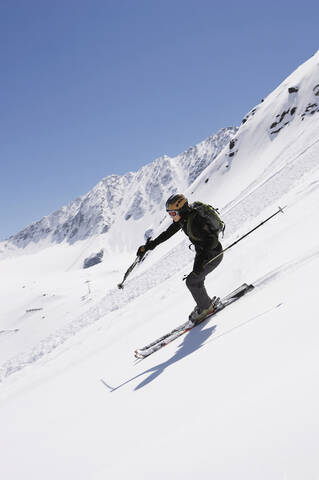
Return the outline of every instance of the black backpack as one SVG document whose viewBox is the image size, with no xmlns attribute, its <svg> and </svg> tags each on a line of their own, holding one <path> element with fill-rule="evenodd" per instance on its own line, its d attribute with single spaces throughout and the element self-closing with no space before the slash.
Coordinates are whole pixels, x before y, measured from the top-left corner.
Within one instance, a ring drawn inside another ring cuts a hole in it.
<svg viewBox="0 0 319 480">
<path fill-rule="evenodd" d="M 205 219 L 213 232 L 216 232 L 217 235 L 221 233 L 224 235 L 225 223 L 221 219 L 219 215 L 218 209 L 216 209 L 210 205 L 197 201 L 190 206 L 195 212 L 199 213 L 200 216 Z"/>
</svg>

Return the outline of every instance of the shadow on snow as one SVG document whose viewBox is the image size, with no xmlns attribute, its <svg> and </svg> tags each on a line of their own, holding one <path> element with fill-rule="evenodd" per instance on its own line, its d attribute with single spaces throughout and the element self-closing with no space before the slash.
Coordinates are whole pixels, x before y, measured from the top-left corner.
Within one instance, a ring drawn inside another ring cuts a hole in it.
<svg viewBox="0 0 319 480">
<path fill-rule="evenodd" d="M 157 378 L 165 369 L 201 348 L 208 339 L 216 330 L 216 325 L 203 330 L 208 321 L 206 321 L 197 326 L 185 335 L 183 341 L 179 346 L 175 354 L 169 359 L 144 371 L 124 382 L 116 387 L 111 387 L 103 380 L 101 380 L 110 390 L 112 392 L 145 375 L 149 374 L 146 379 L 145 379 L 134 388 L 135 391 L 147 385 Z"/>
</svg>

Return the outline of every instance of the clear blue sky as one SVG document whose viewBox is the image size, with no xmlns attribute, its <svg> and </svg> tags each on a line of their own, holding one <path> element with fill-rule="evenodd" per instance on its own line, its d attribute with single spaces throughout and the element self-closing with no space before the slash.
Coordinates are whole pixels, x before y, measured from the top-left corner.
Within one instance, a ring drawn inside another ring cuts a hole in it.
<svg viewBox="0 0 319 480">
<path fill-rule="evenodd" d="M 319 1 L 257 1 L 157 0 L 0 0 L 0 239 L 4 239 L 34 221 L 58 209 L 89 190 L 104 176 L 134 171 L 164 154 L 174 156 L 225 126 L 239 125 L 243 116 L 297 67 L 319 49 L 318 34 Z"/>
</svg>

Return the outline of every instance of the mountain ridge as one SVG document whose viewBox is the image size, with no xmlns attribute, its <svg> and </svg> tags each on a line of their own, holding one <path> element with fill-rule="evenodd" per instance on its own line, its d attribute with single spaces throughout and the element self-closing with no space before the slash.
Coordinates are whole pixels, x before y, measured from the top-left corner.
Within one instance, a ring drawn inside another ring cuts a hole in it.
<svg viewBox="0 0 319 480">
<path fill-rule="evenodd" d="M 237 127 L 225 127 L 198 144 L 189 148 L 175 157 L 165 155 L 142 167 L 136 172 L 129 172 L 123 175 L 111 175 L 103 178 L 86 194 L 76 199 L 69 204 L 29 225 L 16 234 L 10 237 L 1 244 L 9 244 L 19 248 L 25 248 L 31 243 L 37 244 L 44 240 L 50 243 L 61 243 L 65 241 L 71 244 L 97 234 L 103 234 L 109 231 L 112 227 L 119 215 L 124 216 L 125 220 L 140 220 L 148 211 L 153 212 L 162 207 L 167 197 L 178 188 L 184 189 L 188 187 L 217 156 L 237 132 Z"/>
</svg>

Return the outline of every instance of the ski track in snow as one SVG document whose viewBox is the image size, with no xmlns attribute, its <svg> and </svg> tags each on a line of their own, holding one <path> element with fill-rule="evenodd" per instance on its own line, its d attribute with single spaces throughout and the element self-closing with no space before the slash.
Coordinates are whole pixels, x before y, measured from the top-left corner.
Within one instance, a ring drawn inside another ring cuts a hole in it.
<svg viewBox="0 0 319 480">
<path fill-rule="evenodd" d="M 30 351 L 23 352 L 3 363 L 0 369 L 0 382 L 12 374 L 32 364 L 57 348 L 82 329 L 91 325 L 104 317 L 109 313 L 122 308 L 147 291 L 157 286 L 185 268 L 191 266 L 194 255 L 188 248 L 189 241 L 183 240 L 178 246 L 174 248 L 163 258 L 145 272 L 126 282 L 124 290 L 112 289 L 97 306 L 92 307 L 78 318 L 62 328 L 45 338 Z M 233 201 L 226 209 L 226 213 L 222 215 L 227 227 L 226 231 L 228 238 L 228 243 L 244 225 L 252 225 L 257 217 L 268 207 L 281 198 L 296 185 L 300 184 L 301 178 L 318 168 L 317 156 L 311 147 L 318 143 L 318 139 L 309 147 L 283 166 L 279 165 L 279 170 L 274 173 L 267 172 L 270 176 L 265 179 L 265 171 L 261 177 L 263 177 L 262 183 L 256 186 L 255 182 L 250 187 L 250 193 L 245 189 L 241 196 Z M 257 280 L 258 285 L 268 281 L 279 274 L 281 270 L 285 271 L 294 265 L 280 266 L 277 271 L 267 273 L 263 279 Z M 315 255 L 319 255 L 318 251 L 305 253 L 304 258 L 298 260 L 297 263 L 303 262 Z M 107 327 L 113 326 L 111 321 Z"/>
</svg>

